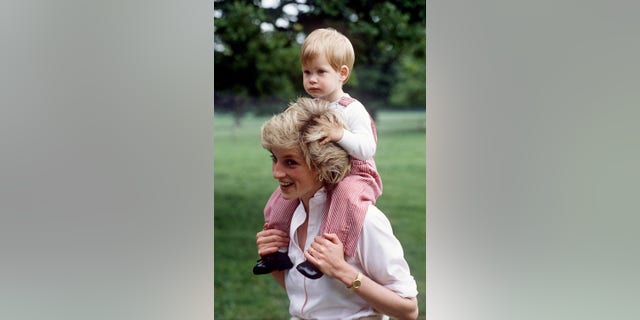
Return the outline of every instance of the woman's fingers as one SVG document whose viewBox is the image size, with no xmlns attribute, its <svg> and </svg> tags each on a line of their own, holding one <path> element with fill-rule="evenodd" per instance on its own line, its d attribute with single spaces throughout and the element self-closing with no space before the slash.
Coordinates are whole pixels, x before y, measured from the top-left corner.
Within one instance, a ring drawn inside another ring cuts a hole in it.
<svg viewBox="0 0 640 320">
<path fill-rule="evenodd" d="M 256 234 L 256 237 L 265 236 L 278 235 L 284 237 L 288 237 L 288 233 L 285 232 L 281 230 L 275 229 L 267 229 L 261 231 Z"/>
<path fill-rule="evenodd" d="M 258 255 L 262 257 L 272 253 L 274 253 L 278 251 L 278 247 L 266 247 L 268 248 L 259 249 L 258 251 Z"/>
<path fill-rule="evenodd" d="M 322 248 L 322 244 L 320 244 L 317 240 L 317 239 L 313 242 L 312 242 L 309 249 L 312 249 L 316 251 L 320 250 L 321 246 Z"/>
<path fill-rule="evenodd" d="M 335 244 L 337 244 L 341 243 L 341 242 L 337 235 L 332 233 L 324 233 L 323 236 L 324 239 L 326 239 Z"/>
<path fill-rule="evenodd" d="M 305 258 L 316 266 L 324 273 L 329 276 L 333 277 L 335 273 L 344 263 L 344 254 L 342 244 L 336 234 L 324 234 L 321 236 L 315 237 L 309 248 L 304 253 Z"/>
<path fill-rule="evenodd" d="M 288 247 L 289 243 L 289 238 L 286 232 L 280 230 L 272 229 L 262 230 L 256 234 L 256 243 L 258 250 L 258 254 L 261 256 L 276 252 L 280 247 Z"/>
<path fill-rule="evenodd" d="M 329 255 L 333 252 L 338 252 L 342 253 L 342 244 L 336 234 L 328 234 L 326 233 L 321 236 L 315 237 L 308 250 L 313 250 L 309 253 L 317 258 L 323 258 L 327 255 Z"/>
<path fill-rule="evenodd" d="M 269 247 L 273 246 L 278 247 L 288 246 L 289 242 L 289 240 L 287 237 L 283 237 L 275 235 L 273 236 L 265 236 L 259 237 L 256 239 L 256 243 L 258 247 Z"/>
<path fill-rule="evenodd" d="M 285 235 L 277 234 L 257 234 L 256 239 L 257 243 L 263 243 L 277 241 L 289 241 L 289 237 Z"/>
</svg>

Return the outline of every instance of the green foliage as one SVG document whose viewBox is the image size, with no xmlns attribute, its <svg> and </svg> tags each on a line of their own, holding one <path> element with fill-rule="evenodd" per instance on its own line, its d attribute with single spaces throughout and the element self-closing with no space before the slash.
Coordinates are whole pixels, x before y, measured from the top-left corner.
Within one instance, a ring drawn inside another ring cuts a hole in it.
<svg viewBox="0 0 640 320">
<path fill-rule="evenodd" d="M 261 228 L 263 223 L 262 208 L 276 185 L 271 175 L 271 161 L 267 152 L 260 147 L 259 128 L 266 117 L 245 116 L 242 128 L 234 127 L 232 116 L 216 114 L 214 120 L 214 236 L 215 240 L 214 249 L 214 303 L 216 319 L 288 319 L 288 300 L 284 291 L 270 276 L 254 276 L 251 270 L 257 259 L 255 235 Z M 384 193 L 378 200 L 377 206 L 387 215 L 397 236 L 403 245 L 407 261 L 418 284 L 420 315 L 421 320 L 425 318 L 425 261 L 425 229 L 426 218 L 425 159 L 425 112 L 381 112 L 377 124 L 379 136 L 376 162 L 383 181 Z"/>
<path fill-rule="evenodd" d="M 413 55 L 405 55 L 400 58 L 398 77 L 391 90 L 390 103 L 394 106 L 400 107 L 407 106 L 411 107 L 418 106 L 422 107 L 426 105 L 426 97 L 425 93 L 426 85 L 426 78 L 425 74 L 426 68 L 426 64 L 423 56 L 417 57 Z"/>
<path fill-rule="evenodd" d="M 247 95 L 253 97 L 263 97 L 274 96 L 288 99 L 296 94 L 294 87 L 299 76 L 300 69 L 297 65 L 298 48 L 284 33 L 262 32 L 260 24 L 268 18 L 264 9 L 245 1 L 217 1 L 216 8 L 222 16 L 214 20 L 216 49 L 214 55 L 215 69 L 216 75 L 214 81 L 216 90 L 227 91 L 242 95 Z"/>
<path fill-rule="evenodd" d="M 345 89 L 355 97 L 363 101 L 374 115 L 376 109 L 423 103 L 415 96 L 425 96 L 424 74 L 420 75 L 422 69 L 411 67 L 419 63 L 416 59 L 424 59 L 424 52 L 426 20 L 426 7 L 424 1 L 330 0 L 317 1 L 309 0 L 303 3 L 293 0 L 281 0 L 276 8 L 264 8 L 259 5 L 262 1 L 217 0 L 215 4 L 215 90 L 255 97 L 276 97 L 288 101 L 304 93 L 302 89 L 299 61 L 299 40 L 318 27 L 332 27 L 342 32 L 352 41 L 356 54 L 356 63 L 353 70 L 354 75 Z M 290 15 L 286 9 L 296 8 L 298 12 Z M 272 29 L 261 30 L 261 24 Z"/>
<path fill-rule="evenodd" d="M 415 44 L 420 43 L 425 43 L 426 14 L 424 2 L 418 1 L 335 1 L 311 1 L 318 4 L 310 14 L 299 16 L 299 22 L 305 26 L 305 32 L 309 32 L 318 27 L 331 26 L 342 32 L 352 41 L 356 54 L 356 64 L 353 72 L 358 74 L 358 82 L 349 82 L 348 90 L 356 97 L 364 101 L 369 110 L 375 114 L 375 109 L 394 107 L 405 101 L 397 100 L 395 105 L 389 101 L 399 77 L 410 78 L 406 75 L 402 75 L 406 70 L 398 67 L 398 61 L 407 55 L 415 56 L 416 51 L 423 50 Z M 416 84 L 412 86 L 419 89 L 418 95 L 425 96 L 426 87 Z M 415 104 L 415 101 L 407 101 L 407 103 Z"/>
</svg>

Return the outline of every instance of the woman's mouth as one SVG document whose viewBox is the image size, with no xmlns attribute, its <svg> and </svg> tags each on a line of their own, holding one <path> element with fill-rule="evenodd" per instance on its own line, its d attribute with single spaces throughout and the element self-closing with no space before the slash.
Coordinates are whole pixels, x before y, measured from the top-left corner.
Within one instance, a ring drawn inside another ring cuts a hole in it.
<svg viewBox="0 0 640 320">
<path fill-rule="evenodd" d="M 293 183 L 287 182 L 281 182 L 279 183 L 281 188 L 284 189 L 285 189 L 293 185 Z"/>
</svg>

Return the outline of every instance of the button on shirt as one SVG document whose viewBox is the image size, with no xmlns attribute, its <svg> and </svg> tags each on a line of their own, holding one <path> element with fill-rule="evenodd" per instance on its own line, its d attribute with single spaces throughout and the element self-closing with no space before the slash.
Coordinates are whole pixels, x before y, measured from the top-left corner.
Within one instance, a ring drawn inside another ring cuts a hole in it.
<svg viewBox="0 0 640 320">
<path fill-rule="evenodd" d="M 393 234 L 389 221 L 381 211 L 372 205 L 367 212 L 362 231 L 354 257 L 346 257 L 347 262 L 368 277 L 402 297 L 417 297 L 417 285 L 404 258 L 401 244 Z M 290 302 L 289 312 L 292 316 L 304 319 L 353 319 L 377 314 L 366 301 L 350 290 L 340 281 L 325 275 L 315 280 L 307 278 L 294 268 L 285 272 L 285 286 Z M 326 192 L 321 188 L 309 201 L 309 217 L 305 247 L 301 249 L 298 240 L 297 230 L 304 222 L 306 213 L 302 203 L 297 207 L 292 218 L 290 232 L 289 256 L 295 266 L 305 260 L 303 253 L 308 248 L 320 231 L 323 207 L 326 201 Z"/>
</svg>

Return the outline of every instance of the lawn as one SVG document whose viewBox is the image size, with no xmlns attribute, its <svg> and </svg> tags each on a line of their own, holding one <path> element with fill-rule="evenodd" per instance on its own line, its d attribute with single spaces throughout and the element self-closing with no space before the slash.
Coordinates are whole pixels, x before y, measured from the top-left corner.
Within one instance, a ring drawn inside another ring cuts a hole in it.
<svg viewBox="0 0 640 320">
<path fill-rule="evenodd" d="M 215 219 L 214 236 L 214 313 L 216 319 L 288 319 L 288 301 L 284 290 L 268 275 L 256 276 L 251 273 L 257 257 L 254 234 L 261 229 L 263 222 L 262 209 L 268 197 L 277 184 L 271 176 L 271 162 L 268 152 L 260 147 L 259 128 L 266 117 L 245 116 L 239 128 L 234 128 L 232 116 L 224 114 L 214 114 L 214 215 Z M 418 283 L 420 320 L 425 318 L 425 263 L 426 197 L 425 184 L 426 179 L 425 164 L 426 149 L 425 126 L 425 113 L 410 111 L 380 111 L 377 118 L 378 142 L 376 161 L 383 183 L 383 194 L 378 200 L 377 206 L 386 214 L 405 250 L 405 256 Z"/>
</svg>

